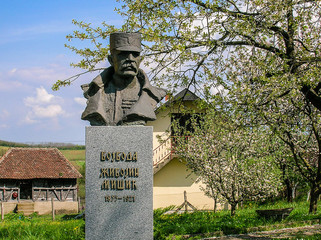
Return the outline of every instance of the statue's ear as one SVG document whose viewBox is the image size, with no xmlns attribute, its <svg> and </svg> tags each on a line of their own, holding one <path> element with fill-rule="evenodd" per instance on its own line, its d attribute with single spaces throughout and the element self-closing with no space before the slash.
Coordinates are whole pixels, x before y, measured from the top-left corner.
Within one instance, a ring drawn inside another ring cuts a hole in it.
<svg viewBox="0 0 321 240">
<path fill-rule="evenodd" d="M 108 55 L 108 60 L 111 66 L 114 66 L 113 59 L 111 55 Z"/>
</svg>

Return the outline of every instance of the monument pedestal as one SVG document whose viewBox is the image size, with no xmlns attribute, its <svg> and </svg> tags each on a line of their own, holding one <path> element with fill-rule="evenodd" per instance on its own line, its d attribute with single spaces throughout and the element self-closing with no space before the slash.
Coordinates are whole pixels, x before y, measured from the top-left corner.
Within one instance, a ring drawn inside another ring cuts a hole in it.
<svg viewBox="0 0 321 240">
<path fill-rule="evenodd" d="M 86 240 L 100 240 L 104 239 L 117 240 L 149 240 L 153 239 L 153 200 L 152 139 L 152 127 L 134 126 L 96 126 L 86 128 L 86 232 Z"/>
</svg>

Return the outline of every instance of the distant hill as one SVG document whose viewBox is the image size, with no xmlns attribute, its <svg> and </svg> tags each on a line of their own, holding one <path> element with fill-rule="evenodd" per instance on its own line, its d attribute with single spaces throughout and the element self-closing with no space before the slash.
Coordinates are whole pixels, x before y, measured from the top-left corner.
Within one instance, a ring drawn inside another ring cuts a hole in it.
<svg viewBox="0 0 321 240">
<path fill-rule="evenodd" d="M 0 146 L 7 147 L 33 147 L 37 148 L 44 147 L 54 147 L 60 149 L 66 149 L 73 150 L 80 149 L 78 150 L 85 149 L 85 146 L 83 145 L 77 145 L 70 143 L 57 143 L 51 142 L 47 143 L 35 144 L 28 144 L 22 143 L 12 142 L 1 140 L 0 141 Z"/>
</svg>

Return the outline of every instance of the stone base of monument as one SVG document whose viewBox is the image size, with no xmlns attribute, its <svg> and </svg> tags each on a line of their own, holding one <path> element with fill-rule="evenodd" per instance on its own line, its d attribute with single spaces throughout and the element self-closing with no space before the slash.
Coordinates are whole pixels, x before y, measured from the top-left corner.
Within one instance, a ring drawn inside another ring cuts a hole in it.
<svg viewBox="0 0 321 240">
<path fill-rule="evenodd" d="M 108 126 L 86 127 L 86 230 L 86 240 L 100 240 L 104 239 L 117 240 L 137 239 L 138 240 L 149 240 L 153 239 L 153 181 L 152 156 L 152 127 L 134 126 L 120 126 L 114 127 Z"/>
</svg>

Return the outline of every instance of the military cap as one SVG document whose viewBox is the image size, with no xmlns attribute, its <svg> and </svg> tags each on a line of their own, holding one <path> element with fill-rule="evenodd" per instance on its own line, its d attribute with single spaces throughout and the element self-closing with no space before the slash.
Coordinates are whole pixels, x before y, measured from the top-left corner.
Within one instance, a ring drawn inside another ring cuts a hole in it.
<svg viewBox="0 0 321 240">
<path fill-rule="evenodd" d="M 110 49 L 111 51 L 115 50 L 124 51 L 129 51 L 140 52 L 142 51 L 141 46 L 141 35 L 142 34 L 138 33 L 120 32 L 110 33 Z"/>
</svg>

